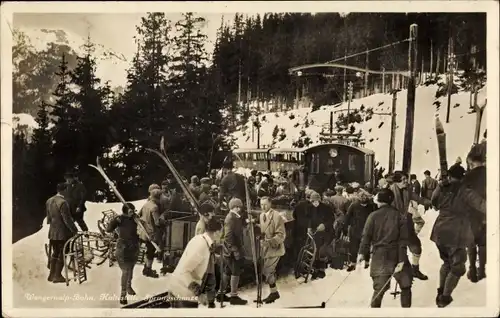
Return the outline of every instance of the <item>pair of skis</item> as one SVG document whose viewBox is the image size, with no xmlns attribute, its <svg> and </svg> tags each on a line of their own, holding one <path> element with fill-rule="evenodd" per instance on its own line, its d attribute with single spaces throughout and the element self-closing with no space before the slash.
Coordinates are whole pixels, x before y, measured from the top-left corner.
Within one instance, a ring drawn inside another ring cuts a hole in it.
<svg viewBox="0 0 500 318">
<path fill-rule="evenodd" d="M 101 175 L 124 206 L 127 202 L 125 200 L 114 184 L 107 175 L 102 167 L 100 163 L 99 158 L 97 158 L 96 163 L 96 165 L 89 164 L 89 166 L 97 170 Z M 151 242 L 151 243 L 155 248 L 157 252 L 160 252 L 160 249 L 158 245 L 152 240 L 149 234 L 146 230 L 142 222 L 139 217 L 135 212 L 134 214 L 134 219 L 141 230 L 145 233 L 147 240 Z"/>
<path fill-rule="evenodd" d="M 258 309 L 262 303 L 262 278 L 259 272 L 262 273 L 262 270 L 259 271 L 259 267 L 260 253 L 259 254 L 259 258 L 257 257 L 256 240 L 254 228 L 255 224 L 253 217 L 251 213 L 251 198 L 249 189 L 248 184 L 248 177 L 244 174 L 245 187 L 246 203 L 246 207 L 248 215 L 249 223 L 249 229 L 251 242 L 252 255 L 257 288 L 257 297 L 255 302 Z M 241 162 L 243 166 L 245 166 L 243 160 L 239 156 L 239 155 L 235 153 L 236 158 Z"/>
</svg>

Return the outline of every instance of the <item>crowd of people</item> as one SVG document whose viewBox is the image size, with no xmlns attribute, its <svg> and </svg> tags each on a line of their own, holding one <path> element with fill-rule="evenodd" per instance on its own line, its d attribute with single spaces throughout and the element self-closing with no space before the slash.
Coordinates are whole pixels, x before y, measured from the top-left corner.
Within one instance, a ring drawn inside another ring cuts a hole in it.
<svg viewBox="0 0 500 318">
<path fill-rule="evenodd" d="M 195 236 L 190 240 L 177 262 L 165 262 L 169 222 L 185 210 L 185 200 L 176 183 L 169 179 L 150 186 L 148 200 L 137 214 L 132 204 L 123 205 L 122 213 L 108 224 L 107 232 L 118 232 L 116 255 L 119 266 L 122 271 L 120 304 L 127 304 L 127 295 L 135 295 L 131 282 L 141 243 L 145 244 L 147 253 L 142 275 L 158 279 L 158 274 L 152 267 L 155 256 L 163 261 L 163 270 L 169 273 L 168 289 L 178 300 L 171 303 L 175 307 L 198 307 L 198 299 L 204 299 L 209 308 L 215 308 L 215 301 L 226 301 L 233 305 L 245 305 L 249 301 L 238 297 L 240 278 L 245 267 L 245 259 L 251 259 L 248 246 L 249 224 L 255 224 L 253 231 L 259 242 L 260 269 L 270 293 L 261 302 L 270 304 L 280 298 L 276 281 L 278 264 L 283 257 L 294 263 L 309 234 L 318 247 L 311 279 L 323 278 L 327 267 L 337 268 L 335 248 L 340 240 L 348 243 L 346 271 L 351 272 L 361 263 L 370 270 L 374 289 L 371 306 L 380 307 L 391 278 L 395 277 L 401 289 L 401 307 L 411 307 L 411 287 L 414 279 L 427 280 L 428 276 L 421 271 L 420 264 L 422 245 L 418 235 L 425 223 L 418 206 L 422 205 L 425 211 L 432 207 L 439 212 L 430 239 L 436 243 L 443 264 L 439 273 L 439 286 L 436 299 L 437 307 L 445 307 L 453 300 L 451 294 L 460 279 L 466 272 L 465 264 L 469 258 L 468 277 L 473 283 L 485 278 L 486 250 L 485 217 L 486 207 L 485 158 L 483 149 L 478 145 L 472 147 L 467 157 L 468 172 L 458 161 L 447 170 L 447 178 L 433 179 L 429 170 L 424 172 L 424 180 L 420 183 L 416 176 L 397 171 L 379 180 L 374 188 L 371 184 L 345 183 L 338 177 L 333 188 L 320 193 L 295 183 L 296 173 L 283 171 L 279 176 L 255 171 L 247 178 L 235 172 L 230 162 L 225 162 L 220 171 L 212 170 L 209 175 L 200 179 L 195 175 L 186 183 L 198 202 L 200 218 L 196 226 Z M 49 237 L 53 250 L 49 280 L 55 282 L 63 281 L 61 274 L 62 247 L 65 241 L 76 233 L 75 220 L 85 232 L 84 214 L 84 186 L 68 174 L 67 182 L 58 186 L 58 193 L 47 201 L 48 222 L 51 226 Z M 218 247 L 221 252 L 223 268 L 220 288 L 216 291 L 215 270 L 217 265 L 214 254 Z M 293 219 L 289 220 L 276 210 L 284 201 L 293 212 Z M 247 188 L 250 195 L 250 212 L 247 208 Z M 143 226 L 137 226 L 136 214 Z M 223 218 L 223 224 L 218 221 L 217 214 Z M 286 224 L 293 224 L 289 232 Z"/>
</svg>

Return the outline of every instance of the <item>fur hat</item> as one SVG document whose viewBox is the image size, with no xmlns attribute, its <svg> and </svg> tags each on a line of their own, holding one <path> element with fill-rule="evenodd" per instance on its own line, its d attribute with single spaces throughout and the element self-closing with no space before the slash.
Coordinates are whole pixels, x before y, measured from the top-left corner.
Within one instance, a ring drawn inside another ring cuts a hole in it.
<svg viewBox="0 0 500 318">
<path fill-rule="evenodd" d="M 376 196 L 376 201 L 380 203 L 383 203 L 390 204 L 393 202 L 394 198 L 394 194 L 392 190 L 384 188 L 385 189 L 381 189 Z"/>
<path fill-rule="evenodd" d="M 215 211 L 215 207 L 211 204 L 209 202 L 205 202 L 200 206 L 199 210 L 200 214 L 204 215 L 205 216 L 209 214 L 209 213 L 213 213 Z"/>
<path fill-rule="evenodd" d="M 228 206 L 228 208 L 231 209 L 238 207 L 243 208 L 243 202 L 238 198 L 233 198 L 229 201 Z"/>
<path fill-rule="evenodd" d="M 157 184 L 151 184 L 148 189 L 148 192 L 151 194 L 152 191 L 156 189 L 160 190 L 161 189 L 159 185 Z"/>
<path fill-rule="evenodd" d="M 154 189 L 151 191 L 150 192 L 150 198 L 155 200 L 159 200 L 161 196 L 162 192 L 159 188 L 158 189 Z"/>
<path fill-rule="evenodd" d="M 314 192 L 312 193 L 311 193 L 310 197 L 310 201 L 321 201 L 321 197 L 320 194 L 316 193 L 318 192 Z"/>
</svg>

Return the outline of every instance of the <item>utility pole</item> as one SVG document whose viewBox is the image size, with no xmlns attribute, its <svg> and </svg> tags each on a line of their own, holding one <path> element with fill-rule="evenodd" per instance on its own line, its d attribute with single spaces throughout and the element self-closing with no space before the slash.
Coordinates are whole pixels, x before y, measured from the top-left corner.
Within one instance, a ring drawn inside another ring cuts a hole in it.
<svg viewBox="0 0 500 318">
<path fill-rule="evenodd" d="M 365 63 L 366 67 L 364 82 L 364 97 L 368 96 L 368 78 L 369 72 L 368 74 L 369 64 L 369 53 L 367 49 L 366 54 L 366 58 Z"/>
<path fill-rule="evenodd" d="M 353 83 L 351 80 L 348 84 L 348 97 L 347 114 L 347 125 L 348 127 L 349 126 L 350 120 L 350 104 L 352 99 L 353 93 Z"/>
<path fill-rule="evenodd" d="M 412 24 L 410 27 L 409 59 L 409 74 L 407 98 L 406 120 L 404 140 L 403 159 L 403 172 L 409 173 L 411 168 L 412 150 L 413 140 L 414 124 L 415 102 L 415 96 L 416 90 L 415 83 L 417 56 L 417 35 L 418 28 L 417 24 Z"/>
<path fill-rule="evenodd" d="M 330 114 L 330 119 L 329 130 L 330 138 L 332 138 L 333 134 L 333 111 L 331 111 Z"/>
<path fill-rule="evenodd" d="M 451 103 L 451 99 L 453 83 L 453 75 L 456 62 L 455 54 L 451 53 L 448 59 L 448 77 L 447 102 L 447 106 L 446 123 L 449 123 L 450 117 Z"/>
<path fill-rule="evenodd" d="M 347 96 L 346 91 L 346 83 L 347 85 L 346 79 L 346 75 L 347 69 L 344 67 L 344 73 L 343 76 L 344 76 L 343 83 L 343 101 L 345 104 Z M 345 49 L 344 62 L 344 66 L 345 66 L 346 65 L 347 47 Z"/>
<path fill-rule="evenodd" d="M 395 142 L 396 120 L 396 110 L 397 94 L 397 90 L 393 90 L 392 94 L 393 96 L 392 100 L 391 119 L 391 133 L 390 137 L 389 158 L 389 165 L 388 169 L 390 174 L 394 172 L 395 164 Z"/>
</svg>

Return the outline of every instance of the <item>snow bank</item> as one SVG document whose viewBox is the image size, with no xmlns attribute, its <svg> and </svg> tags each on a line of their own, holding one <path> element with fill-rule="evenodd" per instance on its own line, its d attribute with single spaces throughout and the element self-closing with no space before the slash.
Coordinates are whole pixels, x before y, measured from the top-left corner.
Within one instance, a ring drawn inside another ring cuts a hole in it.
<svg viewBox="0 0 500 318">
<path fill-rule="evenodd" d="M 348 108 L 345 103 L 337 107 L 329 106 L 323 106 L 313 113 L 311 108 L 303 108 L 282 112 L 261 114 L 259 118 L 261 125 L 261 146 L 265 147 L 271 145 L 273 141 L 272 133 L 276 126 L 285 130 L 286 138 L 276 142 L 275 147 L 290 148 L 293 142 L 298 139 L 302 130 L 310 137 L 314 144 L 320 144 L 319 136 L 323 126 L 329 126 L 330 112 Z M 423 175 L 423 171 L 428 169 L 435 173 L 439 167 L 437 143 L 435 134 L 434 121 L 436 112 L 435 97 L 438 85 L 417 86 L 416 96 L 412 167 L 412 173 L 416 173 L 419 178 Z M 469 115 L 469 92 L 460 92 L 451 96 L 451 107 L 450 124 L 445 124 L 447 97 L 436 99 L 441 103 L 439 114 L 447 135 L 448 153 L 448 162 L 454 162 L 458 155 L 464 159 L 473 141 L 476 117 L 475 113 Z M 365 147 L 375 151 L 376 160 L 380 162 L 380 166 L 387 168 L 389 159 L 390 123 L 390 116 L 375 115 L 368 121 L 353 125 L 358 133 L 361 129 L 366 142 Z M 407 91 L 403 90 L 397 94 L 396 117 L 397 124 L 395 149 L 396 157 L 395 168 L 399 170 L 402 166 L 402 156 L 406 115 Z M 361 99 L 353 100 L 350 105 L 351 109 L 372 108 L 375 113 L 390 113 L 392 105 L 392 94 L 376 94 Z M 255 128 L 255 142 L 251 142 L 251 122 L 247 124 L 233 135 L 239 148 L 256 148 L 257 132 Z M 486 97 L 486 87 L 479 92 L 478 99 L 479 106 L 483 103 Z M 486 107 L 481 126 L 481 134 L 486 130 L 487 107 Z M 333 115 L 335 123 L 337 116 L 341 113 L 337 113 Z M 309 126 L 305 124 L 307 119 Z"/>
</svg>

